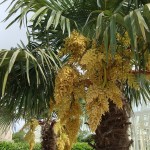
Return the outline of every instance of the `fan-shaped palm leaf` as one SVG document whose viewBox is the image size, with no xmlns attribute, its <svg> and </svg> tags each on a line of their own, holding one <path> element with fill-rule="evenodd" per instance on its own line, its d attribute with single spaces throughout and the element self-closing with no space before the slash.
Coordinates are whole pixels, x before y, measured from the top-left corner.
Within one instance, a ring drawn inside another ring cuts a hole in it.
<svg viewBox="0 0 150 150">
<path fill-rule="evenodd" d="M 44 110 L 49 107 L 49 103 L 50 97 L 53 98 L 53 93 L 55 73 L 57 70 L 61 65 L 59 60 L 56 55 L 52 51 L 48 50 L 45 48 L 40 48 L 40 47 L 35 49 L 31 52 L 27 49 L 6 50 L 0 50 L 0 82 L 2 83 L 0 86 L 1 95 L 0 93 L 1 100 L 0 98 L 0 104 L 1 108 L 4 108 L 9 105 L 8 112 L 13 114 L 14 113 L 17 117 L 26 116 L 40 116 L 40 114 L 43 114 Z"/>
</svg>

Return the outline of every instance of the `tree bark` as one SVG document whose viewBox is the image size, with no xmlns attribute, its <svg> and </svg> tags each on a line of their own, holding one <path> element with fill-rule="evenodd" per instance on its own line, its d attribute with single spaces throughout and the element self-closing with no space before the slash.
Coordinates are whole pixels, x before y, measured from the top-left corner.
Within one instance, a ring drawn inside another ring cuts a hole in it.
<svg viewBox="0 0 150 150">
<path fill-rule="evenodd" d="M 53 129 L 54 125 L 56 122 L 55 121 L 49 122 L 50 121 L 43 123 L 42 128 L 42 140 L 41 144 L 42 146 L 42 150 L 56 150 L 56 134 L 55 134 Z"/>
<path fill-rule="evenodd" d="M 110 107 L 109 109 L 110 111 L 106 113 L 107 114 L 103 116 L 99 126 L 98 126 L 96 130 L 95 141 L 95 146 L 94 146 L 96 150 L 129 150 L 132 140 L 129 140 L 128 129 L 129 125 L 131 124 L 129 121 L 129 116 L 127 104 L 126 103 L 123 107 L 123 109 L 118 109 L 115 104 L 114 105 L 112 101 L 110 101 L 109 106 Z"/>
</svg>

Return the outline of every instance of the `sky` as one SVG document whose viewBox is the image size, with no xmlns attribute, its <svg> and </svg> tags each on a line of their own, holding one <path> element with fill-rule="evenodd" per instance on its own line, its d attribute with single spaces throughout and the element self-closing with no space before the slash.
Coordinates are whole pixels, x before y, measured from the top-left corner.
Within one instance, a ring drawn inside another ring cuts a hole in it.
<svg viewBox="0 0 150 150">
<path fill-rule="evenodd" d="M 13 24 L 10 28 L 6 29 L 5 29 L 7 26 L 11 21 L 11 20 L 6 21 L 8 22 L 3 22 L 3 21 L 8 14 L 8 10 L 7 12 L 6 10 L 8 6 L 12 0 L 8 0 L 8 1 L 1 5 L 0 6 L 0 49 L 10 49 L 12 47 L 16 47 L 18 43 L 19 44 L 20 44 L 20 40 L 22 40 L 26 45 L 27 43 L 26 32 L 26 28 L 23 26 L 20 30 L 19 26 L 19 23 L 17 23 Z M 1 3 L 2 0 L 0 0 Z M 13 17 L 15 17 L 14 15 Z"/>
</svg>

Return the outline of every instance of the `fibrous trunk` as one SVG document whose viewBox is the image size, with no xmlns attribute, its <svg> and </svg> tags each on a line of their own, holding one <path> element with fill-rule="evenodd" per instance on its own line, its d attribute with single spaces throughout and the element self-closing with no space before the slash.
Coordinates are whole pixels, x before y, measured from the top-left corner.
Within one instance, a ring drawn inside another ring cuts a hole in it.
<svg viewBox="0 0 150 150">
<path fill-rule="evenodd" d="M 123 107 L 123 109 L 118 109 L 115 104 L 113 104 L 110 100 L 109 105 L 109 112 L 107 112 L 105 116 L 103 116 L 99 126 L 98 126 L 96 130 L 95 141 L 95 149 L 98 150 L 129 150 L 129 148 L 132 142 L 132 140 L 129 140 L 128 128 L 130 124 L 129 119 L 128 111 L 126 103 Z"/>
<path fill-rule="evenodd" d="M 56 150 L 56 135 L 55 135 L 53 127 L 54 127 L 55 121 L 51 121 L 53 122 L 45 122 L 42 126 L 42 140 L 41 144 L 42 146 L 42 150 Z"/>
</svg>

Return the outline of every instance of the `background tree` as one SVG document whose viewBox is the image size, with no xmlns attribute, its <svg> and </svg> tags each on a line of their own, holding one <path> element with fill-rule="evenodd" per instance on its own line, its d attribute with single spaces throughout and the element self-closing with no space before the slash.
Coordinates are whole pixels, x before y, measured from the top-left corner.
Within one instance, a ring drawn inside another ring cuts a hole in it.
<svg viewBox="0 0 150 150">
<path fill-rule="evenodd" d="M 70 0 L 62 1 L 60 0 L 56 1 L 52 0 L 46 1 L 19 1 L 15 0 L 15 4 L 11 4 L 12 8 L 6 20 L 8 20 L 19 8 L 22 10 L 18 17 L 13 20 L 10 25 L 19 19 L 21 24 L 27 16 L 28 12 L 32 11 L 34 14 L 31 20 L 31 29 L 30 36 L 33 36 L 34 40 L 40 43 L 40 46 L 46 45 L 47 47 L 51 47 L 55 54 L 63 47 L 63 39 L 75 29 L 89 39 L 90 43 L 94 40 L 95 44 L 86 44 L 89 42 L 85 42 L 85 47 L 81 44 L 84 44 L 75 38 L 75 44 L 81 45 L 85 48 L 85 52 L 90 52 L 90 48 L 95 45 L 95 50 L 99 47 L 103 47 L 101 51 L 107 59 L 102 59 L 102 68 L 103 70 L 101 76 L 103 81 L 103 85 L 105 88 L 109 76 L 105 76 L 110 72 L 108 66 L 113 69 L 116 60 L 118 67 L 124 60 L 128 60 L 128 65 L 127 77 L 123 80 L 120 74 L 118 76 L 120 80 L 114 80 L 117 87 L 121 91 L 125 97 L 122 102 L 125 108 L 125 100 L 129 105 L 132 101 L 138 104 L 141 94 L 144 99 L 149 98 L 149 83 L 145 79 L 145 77 L 149 72 L 148 66 L 149 60 L 149 1 L 143 0 L 138 1 L 134 0 L 130 1 L 126 0 L 108 1 L 101 0 L 95 1 Z M 109 143 L 111 136 L 107 136 L 103 141 L 100 146 L 96 144 L 96 149 L 113 149 L 114 147 L 120 149 L 121 144 L 116 146 L 116 141 L 108 147 Z M 77 55 L 66 40 L 65 48 L 69 48 L 64 53 L 63 58 L 69 58 L 75 56 L 74 58 L 82 58 L 83 53 L 81 52 Z M 122 107 L 118 103 L 119 98 L 107 96 L 115 103 L 115 100 L 118 107 Z M 120 113 L 125 115 L 124 117 L 126 121 L 120 126 L 124 126 L 128 121 L 126 115 L 126 109 Z M 109 103 L 110 110 L 115 108 L 116 112 L 120 112 L 114 104 Z M 75 62 L 79 63 L 80 60 L 74 60 L 70 62 L 76 69 Z M 128 140 L 126 137 L 125 147 L 128 149 Z M 96 132 L 98 137 L 102 137 L 99 132 Z M 85 38 L 83 36 L 80 40 L 84 42 Z M 102 123 L 104 119 L 107 115 L 102 117 Z M 115 56 L 121 56 L 121 60 Z M 117 77 L 115 70 L 113 75 Z M 66 85 L 68 80 L 64 78 Z M 96 53 L 94 50 L 90 55 Z M 88 85 L 92 82 L 88 80 Z M 137 80 L 139 87 L 136 86 Z M 90 59 L 90 57 L 88 57 L 87 63 Z M 131 70 L 134 65 L 135 69 Z M 91 69 L 85 68 L 89 71 Z M 110 65 L 113 61 L 114 64 Z M 110 92 L 108 89 L 107 94 Z M 74 80 L 76 80 L 76 74 Z M 103 126 L 99 126 L 100 129 Z M 100 138 L 96 138 L 97 141 Z M 71 94 L 73 99 L 73 95 Z M 104 111 L 108 110 L 108 108 Z"/>
</svg>

